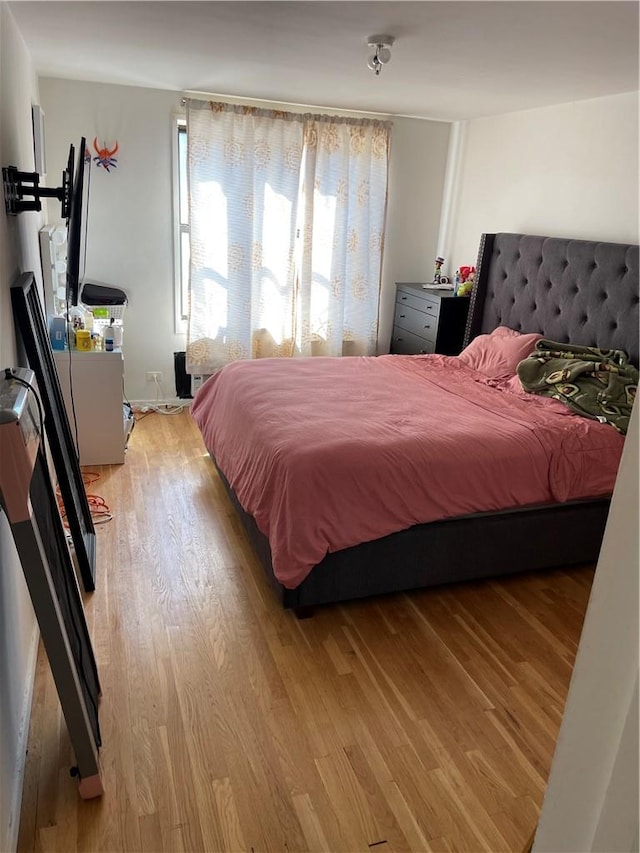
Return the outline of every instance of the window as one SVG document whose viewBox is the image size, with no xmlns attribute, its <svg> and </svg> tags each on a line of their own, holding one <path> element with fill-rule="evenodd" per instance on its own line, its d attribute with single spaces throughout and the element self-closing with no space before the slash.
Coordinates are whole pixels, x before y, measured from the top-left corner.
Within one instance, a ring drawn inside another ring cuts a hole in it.
<svg viewBox="0 0 640 853">
<path fill-rule="evenodd" d="M 185 119 L 180 117 L 176 119 L 174 127 L 174 216 L 175 228 L 174 247 L 176 331 L 182 332 L 186 330 L 186 325 L 188 314 L 188 299 L 190 247 L 189 238 L 190 233 L 187 182 L 187 132 Z"/>
<path fill-rule="evenodd" d="M 380 278 L 385 215 L 390 124 L 376 120 L 296 114 L 251 107 L 188 99 L 188 138 L 183 124 L 176 132 L 177 205 L 176 210 L 176 255 L 180 257 L 180 313 L 188 316 L 186 351 L 187 371 L 210 373 L 235 359 L 316 355 L 334 356 L 374 354 L 377 342 Z M 189 243 L 198 250 L 190 259 Z"/>
</svg>

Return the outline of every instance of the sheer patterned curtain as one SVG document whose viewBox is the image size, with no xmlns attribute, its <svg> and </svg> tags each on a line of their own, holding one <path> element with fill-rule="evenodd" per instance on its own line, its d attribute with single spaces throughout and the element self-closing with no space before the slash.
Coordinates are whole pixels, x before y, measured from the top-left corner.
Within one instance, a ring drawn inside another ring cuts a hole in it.
<svg viewBox="0 0 640 853">
<path fill-rule="evenodd" d="M 187 131 L 190 235 L 191 251 L 186 369 L 193 373 L 210 373 L 231 360 L 253 357 L 309 355 L 374 354 L 376 347 L 380 281 L 386 201 L 390 125 L 386 123 L 297 114 L 192 100 L 187 105 Z"/>
<path fill-rule="evenodd" d="M 190 292 L 186 360 L 189 373 L 210 373 L 233 359 L 270 355 L 293 355 L 295 346 L 295 266 L 294 259 L 303 135 L 303 117 L 238 106 L 190 100 L 187 105 L 187 143 L 190 238 Z"/>
<path fill-rule="evenodd" d="M 378 329 L 379 301 L 387 192 L 387 179 L 391 124 L 378 121 L 322 116 L 306 116 L 305 126 L 301 207 L 302 241 L 299 278 L 299 304 L 300 348 L 304 355 L 371 355 L 376 351 Z"/>
</svg>

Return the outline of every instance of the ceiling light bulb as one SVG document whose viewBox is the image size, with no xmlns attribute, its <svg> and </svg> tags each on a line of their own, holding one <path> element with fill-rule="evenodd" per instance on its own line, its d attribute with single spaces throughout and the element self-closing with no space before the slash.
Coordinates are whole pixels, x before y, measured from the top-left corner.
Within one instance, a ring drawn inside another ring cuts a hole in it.
<svg viewBox="0 0 640 853">
<path fill-rule="evenodd" d="M 388 63 L 391 58 L 391 47 L 394 43 L 395 37 L 387 35 L 373 35 L 368 37 L 367 42 L 369 47 L 375 49 L 374 54 L 370 55 L 367 62 L 368 68 L 379 75 L 383 65 Z"/>
</svg>

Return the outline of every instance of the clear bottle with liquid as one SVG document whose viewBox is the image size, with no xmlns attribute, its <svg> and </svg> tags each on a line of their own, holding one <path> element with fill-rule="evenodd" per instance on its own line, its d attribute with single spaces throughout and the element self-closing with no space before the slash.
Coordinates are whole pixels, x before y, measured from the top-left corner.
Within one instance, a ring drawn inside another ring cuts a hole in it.
<svg viewBox="0 0 640 853">
<path fill-rule="evenodd" d="M 112 318 L 110 325 L 106 327 L 103 333 L 104 347 L 105 351 L 110 352 L 114 351 L 114 339 L 113 320 Z"/>
</svg>

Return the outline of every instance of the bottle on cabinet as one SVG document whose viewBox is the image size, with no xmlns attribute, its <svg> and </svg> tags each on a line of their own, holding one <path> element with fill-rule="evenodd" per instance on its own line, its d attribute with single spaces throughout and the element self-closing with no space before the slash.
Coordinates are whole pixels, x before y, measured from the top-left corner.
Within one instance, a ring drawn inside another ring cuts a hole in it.
<svg viewBox="0 0 640 853">
<path fill-rule="evenodd" d="M 114 349 L 114 337 L 113 320 L 111 320 L 111 324 L 107 327 L 105 329 L 103 333 L 104 345 L 104 350 L 111 353 Z"/>
</svg>

